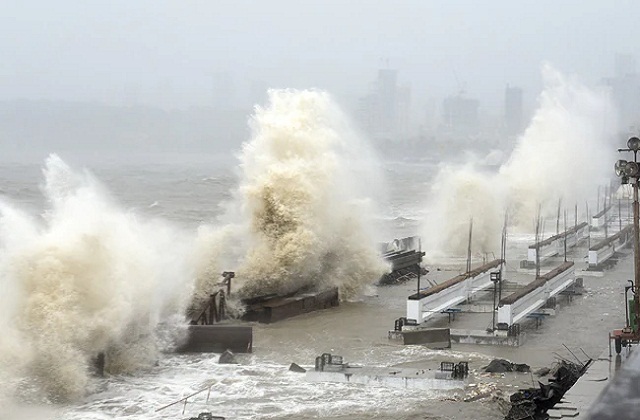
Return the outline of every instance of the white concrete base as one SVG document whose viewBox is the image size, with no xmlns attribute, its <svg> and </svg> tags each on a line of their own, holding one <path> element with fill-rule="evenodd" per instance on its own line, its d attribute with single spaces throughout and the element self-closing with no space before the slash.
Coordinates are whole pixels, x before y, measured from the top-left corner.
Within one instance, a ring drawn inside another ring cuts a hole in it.
<svg viewBox="0 0 640 420">
<path fill-rule="evenodd" d="M 526 334 L 522 332 L 517 336 L 513 337 L 507 336 L 507 331 L 502 331 L 488 332 L 484 330 L 473 330 L 451 329 L 450 335 L 452 343 L 467 344 L 494 345 L 516 347 L 525 343 L 526 339 Z"/>
</svg>

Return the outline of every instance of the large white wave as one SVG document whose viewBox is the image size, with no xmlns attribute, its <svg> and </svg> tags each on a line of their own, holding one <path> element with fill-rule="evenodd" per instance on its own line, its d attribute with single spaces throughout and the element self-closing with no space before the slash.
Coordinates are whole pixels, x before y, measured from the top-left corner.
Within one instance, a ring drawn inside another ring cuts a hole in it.
<svg viewBox="0 0 640 420">
<path fill-rule="evenodd" d="M 119 208 L 90 174 L 73 172 L 56 154 L 47 159 L 44 171 L 45 181 L 43 190 L 49 206 L 40 219 L 32 220 L 25 214 L 3 202 L 0 208 L 0 282 L 3 292 L 0 296 L 0 325 L 4 336 L 0 343 L 0 375 L 10 383 L 16 378 L 29 378 L 53 399 L 64 400 L 76 398 L 86 392 L 92 361 L 101 351 L 107 353 L 107 372 L 125 372 L 155 361 L 160 344 L 156 331 L 158 324 L 179 319 L 190 298 L 190 270 L 186 263 L 189 244 L 178 231 L 160 222 L 138 218 L 135 214 Z"/>
<path fill-rule="evenodd" d="M 307 288 L 339 287 L 343 298 L 352 297 L 377 280 L 386 269 L 379 257 L 373 240 L 372 205 L 370 200 L 381 185 L 375 158 L 366 145 L 350 126 L 346 118 L 327 93 L 318 91 L 270 90 L 268 107 L 257 107 L 251 121 L 252 139 L 243 145 L 240 157 L 241 184 L 229 208 L 228 223 L 223 228 L 203 227 L 200 235 L 208 260 L 200 266 L 200 285 L 210 287 L 216 281 L 210 277 L 233 264 L 237 273 L 239 297 L 251 297 L 270 293 L 285 294 Z"/>
<path fill-rule="evenodd" d="M 612 106 L 605 92 L 591 89 L 574 79 L 563 75 L 546 64 L 542 70 L 545 87 L 538 100 L 539 105 L 530 124 L 517 141 L 516 147 L 510 157 L 497 173 L 482 172 L 471 162 L 461 165 L 442 165 L 434 183 L 430 196 L 431 218 L 425 222 L 423 231 L 432 253 L 463 254 L 467 246 L 469 222 L 473 217 L 473 235 L 472 248 L 477 252 L 499 254 L 500 235 L 505 212 L 509 215 L 510 225 L 518 229 L 533 232 L 539 209 L 542 217 L 556 218 L 558 199 L 572 209 L 575 203 L 581 206 L 596 191 L 597 185 L 607 180 L 614 160 L 615 145 L 612 140 L 616 133 L 616 120 Z"/>
</svg>

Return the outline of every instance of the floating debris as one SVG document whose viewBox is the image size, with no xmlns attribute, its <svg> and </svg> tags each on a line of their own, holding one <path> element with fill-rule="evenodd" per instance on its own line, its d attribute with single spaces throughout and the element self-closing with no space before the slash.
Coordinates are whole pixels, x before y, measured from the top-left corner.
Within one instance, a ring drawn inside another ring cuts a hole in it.
<svg viewBox="0 0 640 420">
<path fill-rule="evenodd" d="M 236 358 L 234 353 L 229 350 L 225 350 L 220 356 L 218 362 L 220 364 L 233 364 L 237 363 Z"/>
<path fill-rule="evenodd" d="M 191 417 L 187 420 L 224 420 L 227 418 L 220 416 L 215 416 L 211 414 L 213 413 L 207 412 L 202 412 L 196 417 Z"/>
<path fill-rule="evenodd" d="M 295 363 L 292 363 L 289 368 L 289 371 L 300 373 L 305 373 L 306 371 L 306 369 L 302 368 L 302 367 Z"/>
</svg>

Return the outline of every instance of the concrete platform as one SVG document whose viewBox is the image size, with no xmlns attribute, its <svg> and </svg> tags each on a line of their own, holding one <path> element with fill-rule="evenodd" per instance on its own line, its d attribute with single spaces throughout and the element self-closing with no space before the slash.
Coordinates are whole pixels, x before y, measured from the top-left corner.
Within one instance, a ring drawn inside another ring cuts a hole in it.
<svg viewBox="0 0 640 420">
<path fill-rule="evenodd" d="M 447 349 L 451 348 L 450 328 L 421 328 L 407 329 L 408 326 L 404 326 L 402 331 L 389 331 L 388 334 L 389 339 L 398 340 L 402 340 L 404 345 L 411 345 L 420 344 L 432 349 Z"/>
<path fill-rule="evenodd" d="M 245 313 L 242 318 L 244 321 L 255 321 L 263 323 L 270 323 L 305 313 L 337 306 L 339 305 L 339 296 L 337 287 L 331 289 L 319 292 L 301 293 L 293 296 L 283 297 L 275 297 L 261 301 L 249 304 Z"/>
<path fill-rule="evenodd" d="M 213 325 L 190 325 L 188 328 L 189 335 L 187 341 L 176 350 L 180 353 L 195 353 L 204 352 L 221 353 L 227 350 L 237 353 L 252 353 L 253 329 L 250 325 L 224 324 L 215 324 Z"/>
<path fill-rule="evenodd" d="M 586 419 L 595 420 L 634 420 L 638 418 L 638 408 L 640 405 L 640 352 L 637 347 L 632 347 L 632 352 L 624 351 L 624 356 L 628 356 L 624 361 L 622 356 L 615 356 L 613 365 L 615 374 L 612 380 L 606 386 L 597 398 L 587 407 L 588 411 Z"/>
<path fill-rule="evenodd" d="M 421 369 L 400 368 L 390 367 L 368 367 L 350 366 L 338 371 L 318 371 L 310 370 L 305 373 L 305 378 L 310 381 L 317 382 L 327 382 L 354 383 L 363 385 L 386 386 L 396 388 L 412 389 L 435 390 L 442 390 L 463 389 L 469 380 L 458 380 L 450 378 L 449 372 L 444 372 Z M 449 374 L 446 378 L 439 378 L 441 374 Z"/>
</svg>

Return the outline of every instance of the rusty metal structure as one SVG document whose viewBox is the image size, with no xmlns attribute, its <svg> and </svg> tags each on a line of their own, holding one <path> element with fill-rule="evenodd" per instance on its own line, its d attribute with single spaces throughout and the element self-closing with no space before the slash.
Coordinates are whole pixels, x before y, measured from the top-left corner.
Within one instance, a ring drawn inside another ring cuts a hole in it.
<svg viewBox="0 0 640 420">
<path fill-rule="evenodd" d="M 192 308 L 189 312 L 191 319 L 190 325 L 212 325 L 221 321 L 227 318 L 226 302 L 227 296 L 230 296 L 231 290 L 231 279 L 235 278 L 235 273 L 226 271 L 222 273 L 223 280 L 218 284 L 226 289 L 222 288 L 211 294 L 204 308 Z"/>
<path fill-rule="evenodd" d="M 187 340 L 176 350 L 180 352 L 212 352 L 217 353 L 229 350 L 238 353 L 252 352 L 253 338 L 251 325 L 241 325 L 223 321 L 229 321 L 226 302 L 231 292 L 231 281 L 235 276 L 235 272 L 222 272 L 223 280 L 218 284 L 221 288 L 210 295 L 204 306 L 192 308 L 187 315 L 191 318 Z"/>
<path fill-rule="evenodd" d="M 400 239 L 396 239 L 389 243 L 381 244 L 381 256 L 386 262 L 390 264 L 391 271 L 383 275 L 379 280 L 379 285 L 384 285 L 399 284 L 414 278 L 418 278 L 422 275 L 426 275 L 428 271 L 421 267 L 422 258 L 425 254 L 421 249 L 420 238 L 415 236 Z"/>
<path fill-rule="evenodd" d="M 270 323 L 305 313 L 337 306 L 339 305 L 339 292 L 337 286 L 329 289 L 320 291 L 299 291 L 286 295 L 271 294 L 242 300 L 245 310 L 240 320 L 266 323 Z M 218 284 L 221 288 L 210 295 L 204 306 L 193 308 L 189 311 L 192 326 L 212 326 L 231 318 L 227 310 L 227 300 L 231 293 L 231 283 L 236 273 L 229 271 L 222 272 L 223 280 Z"/>
</svg>

